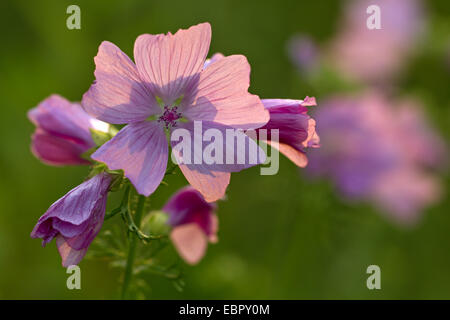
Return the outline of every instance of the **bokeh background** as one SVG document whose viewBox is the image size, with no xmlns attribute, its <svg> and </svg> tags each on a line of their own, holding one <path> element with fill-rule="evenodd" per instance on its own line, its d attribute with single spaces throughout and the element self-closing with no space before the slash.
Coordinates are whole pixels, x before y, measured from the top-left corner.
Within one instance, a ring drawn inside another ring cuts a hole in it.
<svg viewBox="0 0 450 320">
<path fill-rule="evenodd" d="M 213 35 L 210 53 L 221 52 L 227 55 L 237 53 L 246 55 L 252 67 L 250 91 L 265 98 L 302 98 L 307 95 L 317 97 L 318 103 L 339 88 L 331 75 L 326 81 L 312 84 L 304 79 L 287 52 L 287 44 L 293 35 L 300 33 L 312 37 L 320 47 L 335 38 L 344 9 L 342 1 L 249 1 L 227 0 L 206 1 L 162 0 L 136 1 L 7 1 L 0 2 L 1 19 L 0 84 L 1 117 L 0 134 L 0 299 L 31 298 L 35 299 L 118 298 L 121 272 L 98 260 L 85 260 L 81 263 L 82 290 L 69 291 L 66 287 L 67 276 L 53 243 L 42 249 L 39 241 L 28 236 L 37 220 L 53 202 L 79 183 L 88 174 L 85 167 L 54 168 L 41 164 L 31 153 L 29 147 L 33 126 L 27 119 L 26 112 L 52 93 L 57 93 L 73 101 L 79 101 L 93 80 L 93 58 L 101 41 L 110 40 L 131 56 L 135 38 L 141 33 L 163 33 L 207 21 L 212 25 Z M 218 244 L 209 247 L 206 257 L 195 267 L 184 266 L 185 289 L 180 293 L 165 278 L 149 276 L 146 280 L 151 289 L 146 298 L 259 299 L 311 299 L 450 298 L 450 206 L 448 194 L 449 179 L 445 170 L 438 174 L 444 190 L 440 201 L 424 209 L 420 223 L 407 227 L 393 224 L 367 202 L 351 203 L 344 201 L 328 179 L 312 180 L 287 159 L 280 157 L 280 172 L 273 176 L 260 176 L 258 167 L 233 175 L 227 199 L 219 204 L 220 231 Z M 449 142 L 450 6 L 447 0 L 429 0 L 422 4 L 428 29 L 395 82 L 395 93 L 414 94 L 423 102 L 429 121 L 445 142 Z M 169 187 L 163 187 L 153 196 L 152 204 L 158 209 L 176 188 L 187 184 L 181 174 L 170 178 Z M 382 272 L 382 290 L 366 289 L 366 267 L 372 264 L 380 265 Z M 81 30 L 68 30 L 66 9 L 72 3 L 81 7 Z"/>
</svg>

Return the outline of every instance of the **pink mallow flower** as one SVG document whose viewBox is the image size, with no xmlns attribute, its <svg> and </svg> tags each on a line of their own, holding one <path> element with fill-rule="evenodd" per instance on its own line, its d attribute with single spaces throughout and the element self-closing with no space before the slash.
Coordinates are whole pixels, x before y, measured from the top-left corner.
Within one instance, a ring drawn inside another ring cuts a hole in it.
<svg viewBox="0 0 450 320">
<path fill-rule="evenodd" d="M 214 211 L 216 207 L 214 203 L 208 203 L 198 191 L 191 187 L 185 187 L 171 197 L 162 210 L 170 215 L 168 222 L 173 228 L 170 235 L 172 242 L 182 258 L 189 264 L 195 264 L 199 262 L 206 252 L 208 242 L 217 243 L 218 219 Z"/>
<path fill-rule="evenodd" d="M 322 102 L 320 110 L 315 114 L 321 135 L 321 148 L 310 153 L 309 173 L 318 176 L 328 176 L 335 182 L 341 193 L 349 199 L 363 199 L 371 201 L 393 220 L 400 223 L 409 224 L 416 222 L 423 208 L 438 200 L 440 193 L 440 185 L 436 176 L 431 171 L 440 167 L 444 158 L 445 148 L 443 142 L 427 124 L 417 101 L 409 99 L 391 102 L 379 92 L 368 92 L 356 97 L 336 96 Z"/>
<path fill-rule="evenodd" d="M 108 190 L 111 183 L 111 178 L 109 174 L 105 173 L 100 173 L 73 189 L 68 193 L 53 204 L 44 215 L 40 217 L 31 234 L 31 238 L 43 238 L 42 245 L 44 246 L 55 237 L 57 246 L 62 259 L 62 265 L 65 267 L 78 264 L 82 259 L 86 253 L 89 246 L 100 230 L 103 223 L 105 212 Z"/>
<path fill-rule="evenodd" d="M 91 117 L 83 110 L 79 104 L 72 103 L 58 95 L 52 95 L 28 112 L 29 119 L 37 126 L 32 138 L 31 148 L 34 155 L 43 162 L 47 164 L 59 166 L 64 165 L 69 165 L 90 164 L 87 160 L 82 158 L 82 154 L 91 148 L 95 146 L 94 142 L 91 136 L 90 129 L 101 130 L 99 131 L 107 132 L 109 128 L 108 124 Z"/>
<path fill-rule="evenodd" d="M 168 147 L 165 130 L 171 131 L 178 128 L 186 129 L 194 135 L 194 121 L 201 121 L 204 129 L 214 128 L 223 132 L 226 128 L 255 129 L 265 124 L 269 119 L 269 115 L 258 97 L 248 93 L 250 66 L 244 56 L 236 55 L 213 61 L 205 68 L 205 60 L 210 46 L 211 30 L 209 23 L 203 23 L 185 30 L 179 30 L 176 34 L 142 35 L 137 38 L 134 48 L 135 64 L 116 46 L 109 42 L 103 42 L 95 59 L 96 67 L 95 74 L 96 80 L 87 93 L 83 96 L 82 104 L 86 111 L 100 120 L 116 124 L 127 124 L 117 135 L 101 147 L 92 155 L 93 159 L 106 163 L 111 170 L 122 169 L 139 193 L 147 196 L 154 192 L 162 180 L 166 169 L 168 157 Z M 230 180 L 230 172 L 240 171 L 248 165 L 209 165 L 203 164 L 187 165 L 180 155 L 175 154 L 181 170 L 190 184 L 202 193 L 207 201 L 214 201 L 223 197 Z M 247 144 L 255 143 L 246 136 Z M 178 142 L 172 142 L 173 149 Z"/>
<path fill-rule="evenodd" d="M 263 99 L 262 102 L 270 114 L 270 119 L 268 123 L 259 129 L 267 129 L 267 143 L 277 149 L 299 167 L 304 167 L 309 163 L 304 150 L 309 147 L 315 148 L 319 147 L 320 140 L 315 128 L 317 123 L 307 113 L 308 111 L 307 106 L 316 106 L 316 99 L 312 97 L 307 97 L 303 100 L 273 99 Z M 280 143 L 274 143 L 271 140 L 271 130 L 278 129 L 279 135 L 278 139 Z M 259 133 L 259 138 L 264 139 Z"/>
<path fill-rule="evenodd" d="M 424 32 L 425 26 L 424 12 L 420 0 L 384 0 L 380 1 L 364 0 L 352 0 L 347 2 L 344 8 L 345 15 L 341 24 L 340 31 L 333 41 L 329 49 L 331 63 L 335 65 L 345 74 L 353 79 L 371 82 L 382 82 L 388 80 L 398 73 L 402 68 L 416 45 L 421 43 L 421 36 Z M 366 24 L 369 17 L 367 10 L 371 5 L 377 5 L 380 9 L 380 29 L 369 29 Z"/>
</svg>

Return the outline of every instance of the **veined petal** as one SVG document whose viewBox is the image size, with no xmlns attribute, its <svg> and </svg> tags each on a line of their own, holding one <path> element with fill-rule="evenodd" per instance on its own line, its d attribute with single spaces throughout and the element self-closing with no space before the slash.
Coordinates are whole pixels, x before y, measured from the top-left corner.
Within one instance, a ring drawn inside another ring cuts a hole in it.
<svg viewBox="0 0 450 320">
<path fill-rule="evenodd" d="M 188 137 L 184 137 L 177 141 L 171 141 L 173 155 L 183 173 L 190 184 L 201 193 L 208 202 L 215 201 L 223 197 L 230 179 L 230 172 L 237 172 L 242 170 L 265 162 L 265 155 L 253 139 L 246 135 L 243 131 L 227 126 L 213 122 L 207 121 L 197 121 L 181 124 L 174 130 L 186 130 Z M 183 139 L 191 139 L 187 145 Z M 198 137 L 201 137 L 201 141 L 198 141 Z M 188 151 L 183 149 L 188 147 Z"/>
<path fill-rule="evenodd" d="M 231 174 L 229 172 L 211 171 L 201 165 L 186 165 L 182 164 L 178 165 L 189 183 L 202 194 L 206 201 L 211 202 L 216 201 L 224 197 L 227 187 L 230 182 L 230 178 Z"/>
<path fill-rule="evenodd" d="M 80 249 L 88 246 L 95 236 L 102 225 L 105 209 L 108 190 L 112 179 L 108 173 L 100 173 L 73 189 L 68 193 L 53 204 L 44 215 L 40 217 L 31 234 L 31 238 L 43 238 L 43 246 L 59 234 L 67 238 L 78 237 L 84 244 L 74 249 Z M 94 229 L 98 231 L 93 232 Z M 86 229 L 91 228 L 91 230 Z"/>
<path fill-rule="evenodd" d="M 85 255 L 87 251 L 87 247 L 79 250 L 77 250 L 69 246 L 68 242 L 60 235 L 56 237 L 56 244 L 60 255 L 62 259 L 62 266 L 66 268 L 70 266 L 71 265 L 76 265 L 82 260 Z"/>
<path fill-rule="evenodd" d="M 160 112 L 160 109 L 156 100 L 142 82 L 136 67 L 129 57 L 116 46 L 112 43 L 105 41 L 100 45 L 98 53 L 94 60 L 96 65 L 95 75 L 96 79 L 88 91 L 84 94 L 82 102 L 83 108 L 89 113 L 96 118 L 110 123 L 119 124 L 135 122 L 144 120 L 153 114 Z"/>
<path fill-rule="evenodd" d="M 170 105 L 183 95 L 187 89 L 192 87 L 197 83 L 200 71 L 202 70 L 209 48 L 211 36 L 211 28 L 209 23 L 203 23 L 184 30 L 180 30 L 173 35 L 171 33 L 155 35 L 145 34 L 138 37 L 135 43 L 134 52 L 134 56 L 141 78 L 145 80 L 148 87 L 154 94 L 162 99 L 166 105 Z"/>
<path fill-rule="evenodd" d="M 224 197 L 226 189 L 230 181 L 230 173 L 221 171 L 212 171 L 210 167 L 204 163 L 200 164 L 184 164 L 183 156 L 179 150 L 174 149 L 177 143 L 172 143 L 172 151 L 181 171 L 182 171 L 189 184 L 202 194 L 206 201 L 211 202 L 218 200 Z"/>
<path fill-rule="evenodd" d="M 191 120 L 207 120 L 239 128 L 248 129 L 253 129 L 263 126 L 269 119 L 269 113 L 264 107 L 258 96 L 248 93 L 248 89 L 250 81 L 250 67 L 245 57 L 240 55 L 233 55 L 221 59 L 211 64 L 201 72 L 198 86 L 191 92 L 187 93 L 186 101 L 182 102 L 183 114 Z"/>
<path fill-rule="evenodd" d="M 104 162 L 112 170 L 122 169 L 140 194 L 148 196 L 156 190 L 164 176 L 167 164 L 168 152 L 168 145 L 163 128 L 157 122 L 143 122 L 130 124 L 125 127 L 114 137 L 97 150 L 92 156 L 93 160 Z"/>
<path fill-rule="evenodd" d="M 206 60 L 204 64 L 204 68 L 206 68 L 211 64 L 215 62 L 224 58 L 225 56 L 221 53 L 218 53 L 214 54 L 211 58 Z"/>
</svg>

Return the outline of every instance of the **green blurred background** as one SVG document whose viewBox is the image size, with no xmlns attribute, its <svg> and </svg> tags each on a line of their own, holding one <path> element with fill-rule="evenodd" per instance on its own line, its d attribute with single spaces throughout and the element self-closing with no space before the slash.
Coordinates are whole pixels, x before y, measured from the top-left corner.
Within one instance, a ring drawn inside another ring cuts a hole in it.
<svg viewBox="0 0 450 320">
<path fill-rule="evenodd" d="M 237 53 L 246 55 L 252 67 L 252 92 L 266 98 L 302 98 L 307 95 L 316 96 L 319 102 L 324 93 L 303 85 L 286 54 L 286 41 L 297 32 L 308 34 L 322 43 L 333 36 L 342 6 L 339 1 L 187 1 L 183 0 L 111 1 L 1 1 L 0 99 L 1 103 L 0 152 L 0 299 L 32 298 L 36 299 L 117 298 L 121 273 L 99 260 L 85 260 L 81 263 L 82 290 L 69 291 L 66 287 L 67 277 L 54 243 L 42 249 L 39 241 L 28 236 L 38 218 L 53 202 L 79 183 L 87 174 L 86 167 L 54 168 L 42 164 L 29 152 L 30 136 L 35 128 L 26 118 L 26 112 L 52 93 L 57 93 L 73 101 L 79 101 L 93 80 L 93 58 L 101 41 L 110 40 L 131 56 L 135 38 L 141 33 L 163 33 L 207 21 L 212 25 L 213 34 L 210 54 L 219 51 L 227 55 Z M 218 244 L 209 247 L 206 257 L 195 267 L 184 266 L 186 286 L 183 292 L 177 292 L 169 281 L 158 277 L 146 278 L 152 289 L 147 298 L 259 299 L 371 298 L 450 298 L 450 206 L 447 188 L 440 203 L 427 209 L 420 225 L 407 229 L 393 226 L 368 205 L 351 206 L 341 201 L 328 182 L 311 182 L 291 163 L 281 156 L 280 173 L 274 176 L 260 176 L 258 167 L 233 175 L 227 200 L 219 204 L 220 230 Z M 414 58 L 399 85 L 402 93 L 414 92 L 424 101 L 432 123 L 448 142 L 449 138 L 449 69 L 445 69 L 444 54 L 431 45 Z M 431 34 L 427 43 L 438 43 L 449 36 L 450 6 L 447 0 L 426 1 Z M 176 188 L 187 183 L 179 173 L 154 196 L 153 205 L 158 209 Z M 370 291 L 366 287 L 366 267 L 372 264 L 380 265 L 382 272 L 382 289 Z M 68 30 L 66 9 L 72 3 L 81 7 L 81 30 Z M 448 188 L 448 176 L 441 177 Z"/>
</svg>

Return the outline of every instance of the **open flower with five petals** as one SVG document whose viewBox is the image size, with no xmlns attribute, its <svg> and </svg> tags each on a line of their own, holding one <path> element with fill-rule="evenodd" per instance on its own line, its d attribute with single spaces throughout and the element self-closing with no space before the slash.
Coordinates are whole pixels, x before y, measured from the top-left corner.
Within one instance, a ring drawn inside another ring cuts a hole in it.
<svg viewBox="0 0 450 320">
<path fill-rule="evenodd" d="M 193 131 L 193 121 L 201 121 L 205 127 L 221 130 L 225 128 L 246 129 L 255 129 L 265 124 L 270 118 L 258 96 L 248 94 L 250 67 L 245 57 L 240 55 L 233 55 L 210 63 L 207 69 L 204 66 L 210 43 L 211 29 L 209 23 L 203 23 L 185 30 L 179 30 L 176 34 L 142 35 L 137 38 L 134 48 L 135 63 L 115 45 L 109 42 L 103 42 L 95 59 L 96 66 L 94 83 L 83 97 L 82 104 L 85 110 L 98 119 L 115 124 L 127 124 L 116 136 L 101 147 L 92 155 L 93 159 L 107 164 L 111 170 L 122 169 L 139 193 L 147 196 L 154 192 L 164 177 L 168 159 L 168 145 L 165 131 L 181 128 Z M 230 179 L 230 172 L 242 170 L 244 166 L 207 166 L 199 164 L 195 166 L 179 165 L 190 184 L 202 193 L 208 201 L 215 201 L 223 196 Z"/>
</svg>

